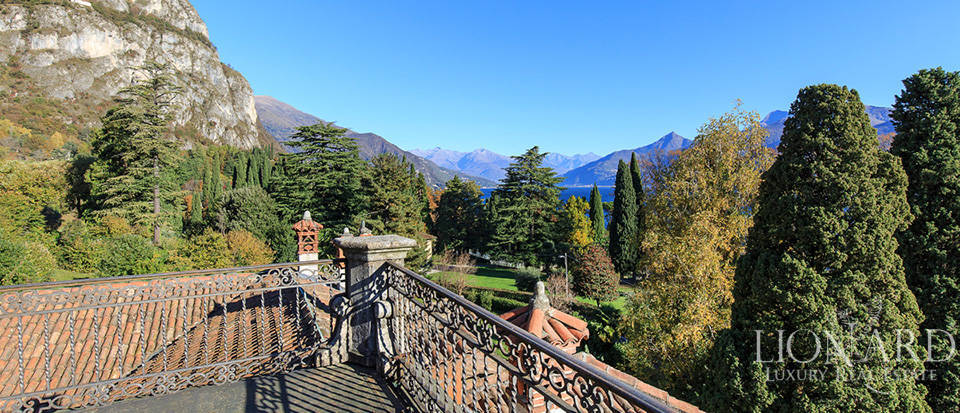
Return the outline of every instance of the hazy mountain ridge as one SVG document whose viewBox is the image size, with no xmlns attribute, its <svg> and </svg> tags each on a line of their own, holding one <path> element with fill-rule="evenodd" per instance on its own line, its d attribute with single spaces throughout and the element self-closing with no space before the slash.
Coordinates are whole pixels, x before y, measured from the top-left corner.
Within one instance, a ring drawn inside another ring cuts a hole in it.
<svg viewBox="0 0 960 413">
<path fill-rule="evenodd" d="M 779 144 L 783 133 L 784 123 L 789 116 L 789 112 L 781 110 L 776 110 L 771 112 L 762 120 L 769 133 L 766 143 L 770 148 L 776 148 Z M 868 115 L 872 126 L 877 129 L 878 135 L 882 135 L 895 132 L 890 115 L 892 108 L 877 106 L 865 105 L 865 110 Z"/>
<path fill-rule="evenodd" d="M 511 157 L 483 149 L 478 149 L 471 152 L 460 152 L 437 147 L 430 149 L 416 149 L 409 151 L 444 167 L 496 181 L 504 178 L 505 174 L 504 170 L 512 161 Z M 571 156 L 550 152 L 544 157 L 544 165 L 552 168 L 561 174 L 586 164 L 600 158 L 600 156 L 593 153 L 577 154 Z"/>
<path fill-rule="evenodd" d="M 493 186 L 496 182 L 473 176 L 468 176 L 458 171 L 441 167 L 436 164 L 413 153 L 405 151 L 375 133 L 359 133 L 348 129 L 347 136 L 354 138 L 358 144 L 361 157 L 368 160 L 382 153 L 391 153 L 406 158 L 419 172 L 423 173 L 428 184 L 439 187 L 456 175 L 473 180 L 482 186 Z M 278 141 L 282 143 L 289 141 L 289 137 L 296 132 L 295 128 L 301 126 L 309 126 L 323 121 L 322 119 L 299 110 L 288 104 L 269 96 L 255 96 L 256 110 L 265 129 Z"/>
<path fill-rule="evenodd" d="M 629 162 L 631 155 L 635 153 L 642 159 L 647 159 L 653 156 L 666 155 L 673 151 L 684 149 L 693 142 L 674 132 L 670 132 L 651 144 L 633 149 L 622 150 L 613 152 L 603 157 L 563 174 L 565 186 L 589 186 L 595 184 L 605 186 L 613 185 L 615 183 L 617 168 L 619 161 Z"/>
</svg>

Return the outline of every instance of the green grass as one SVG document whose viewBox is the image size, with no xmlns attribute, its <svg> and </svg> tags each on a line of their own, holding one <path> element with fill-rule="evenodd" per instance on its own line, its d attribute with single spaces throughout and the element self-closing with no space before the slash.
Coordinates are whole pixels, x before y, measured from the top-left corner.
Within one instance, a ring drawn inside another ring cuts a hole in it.
<svg viewBox="0 0 960 413">
<path fill-rule="evenodd" d="M 478 269 L 476 274 L 467 274 L 468 278 L 468 285 L 473 287 L 497 289 L 515 291 L 519 291 L 514 283 L 516 272 L 515 270 L 501 268 L 482 267 Z M 621 311 L 625 306 L 627 302 L 629 294 L 633 292 L 633 287 L 625 286 L 620 286 L 619 291 L 624 294 L 612 301 L 601 303 L 611 305 Z M 583 297 L 577 296 L 577 301 L 590 306 L 595 306 L 597 301 Z M 456 272 L 440 272 L 429 275 L 431 279 L 435 280 L 444 275 L 454 274 Z"/>
<path fill-rule="evenodd" d="M 65 281 L 83 279 L 95 278 L 95 276 L 91 274 L 82 273 L 59 269 L 54 269 L 51 274 L 51 281 Z"/>
<path fill-rule="evenodd" d="M 480 267 L 475 274 L 468 274 L 468 285 L 474 287 L 499 289 L 515 291 L 519 291 L 514 283 L 516 272 L 512 270 L 500 268 Z M 431 274 L 431 278 L 436 279 L 444 275 L 454 274 L 454 272 L 440 272 Z"/>
</svg>

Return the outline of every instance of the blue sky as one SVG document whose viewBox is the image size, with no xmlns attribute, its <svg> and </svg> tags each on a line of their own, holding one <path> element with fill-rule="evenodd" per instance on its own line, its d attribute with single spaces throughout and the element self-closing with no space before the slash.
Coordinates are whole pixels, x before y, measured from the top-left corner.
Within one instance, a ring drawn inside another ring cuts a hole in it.
<svg viewBox="0 0 960 413">
<path fill-rule="evenodd" d="M 787 108 L 801 86 L 818 83 L 839 83 L 857 89 L 866 104 L 891 105 L 903 78 L 921 68 L 941 66 L 949 70 L 960 70 L 960 2 L 886 1 L 646 2 L 480 1 L 311 1 L 193 0 L 223 60 L 247 76 L 256 94 L 271 95 L 309 113 L 359 131 L 377 133 L 405 149 L 439 146 L 464 151 L 482 147 L 510 156 L 536 144 L 547 151 L 571 154 L 591 151 L 602 155 L 615 150 L 642 146 L 673 130 L 690 138 L 707 119 L 729 110 L 737 99 L 763 115 L 772 110 Z"/>
</svg>

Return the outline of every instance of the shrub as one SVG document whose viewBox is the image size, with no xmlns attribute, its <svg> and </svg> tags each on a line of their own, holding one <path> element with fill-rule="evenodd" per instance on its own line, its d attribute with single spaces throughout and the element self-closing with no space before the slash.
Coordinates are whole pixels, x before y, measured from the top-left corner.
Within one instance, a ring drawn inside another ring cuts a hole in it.
<svg viewBox="0 0 960 413">
<path fill-rule="evenodd" d="M 527 303 L 506 298 L 502 297 L 495 296 L 491 298 L 490 306 L 491 304 L 490 311 L 499 314 L 512 310 L 516 308 L 526 306 Z"/>
<path fill-rule="evenodd" d="M 37 282 L 47 281 L 51 272 L 55 266 L 55 259 L 46 247 L 38 242 L 9 239 L 0 232 L 0 285 L 8 285 Z"/>
<path fill-rule="evenodd" d="M 441 254 L 433 256 L 434 268 L 435 268 L 441 271 L 454 271 L 469 274 L 473 274 L 477 272 L 476 261 L 473 257 L 466 253 L 461 253 L 451 250 L 446 250 Z"/>
<path fill-rule="evenodd" d="M 515 279 L 515 284 L 520 291 L 533 292 L 538 281 L 541 281 L 542 274 L 540 270 L 532 267 L 525 267 L 518 270 Z"/>
<path fill-rule="evenodd" d="M 462 296 L 468 285 L 468 275 L 460 272 L 441 272 L 437 274 L 437 281 L 440 285 L 457 294 Z"/>
<path fill-rule="evenodd" d="M 233 265 L 242 266 L 268 264 L 273 262 L 274 255 L 274 251 L 262 241 L 258 239 L 251 233 L 243 230 L 230 231 L 226 236 L 226 242 L 229 247 L 229 252 L 233 260 Z"/>
<path fill-rule="evenodd" d="M 59 231 L 58 246 L 59 257 L 62 267 L 72 271 L 84 273 L 97 273 L 98 264 L 103 254 L 103 243 L 93 237 L 87 223 L 80 220 L 73 220 L 63 225 Z"/>
<path fill-rule="evenodd" d="M 608 301 L 616 297 L 619 281 L 619 277 L 605 249 L 596 245 L 589 245 L 575 262 L 571 271 L 575 288 L 579 294 L 591 299 L 596 300 L 599 306 L 601 301 Z"/>
<path fill-rule="evenodd" d="M 494 296 L 493 292 L 488 290 L 478 290 L 477 295 L 477 300 L 479 305 L 488 310 L 492 310 L 493 306 L 493 302 Z"/>
<path fill-rule="evenodd" d="M 147 238 L 133 234 L 126 234 L 104 239 L 103 252 L 102 257 L 96 265 L 98 274 L 102 277 L 156 273 L 164 270 L 164 256 L 163 251 L 153 246 Z"/>
<path fill-rule="evenodd" d="M 570 309 L 570 305 L 574 298 L 572 289 L 572 285 L 569 284 L 566 276 L 561 273 L 553 273 L 548 278 L 546 284 L 546 290 L 551 302 L 551 306 L 567 313 Z"/>
<path fill-rule="evenodd" d="M 191 237 L 186 241 L 180 244 L 176 251 L 176 256 L 171 260 L 180 270 L 192 269 L 209 269 L 231 267 L 233 260 L 226 237 L 222 234 L 208 229 L 201 234 Z"/>
<path fill-rule="evenodd" d="M 257 238 L 268 243 L 275 250 L 280 249 L 285 242 L 294 238 L 293 231 L 279 222 L 277 211 L 277 206 L 273 199 L 259 186 L 245 186 L 225 193 L 217 199 L 208 217 L 215 228 L 222 232 L 241 230 L 247 231 Z"/>
</svg>

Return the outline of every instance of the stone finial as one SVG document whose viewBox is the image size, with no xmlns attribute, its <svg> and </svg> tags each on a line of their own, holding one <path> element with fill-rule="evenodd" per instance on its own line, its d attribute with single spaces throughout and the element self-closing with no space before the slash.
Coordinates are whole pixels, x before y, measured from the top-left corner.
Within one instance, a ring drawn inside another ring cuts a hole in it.
<svg viewBox="0 0 960 413">
<path fill-rule="evenodd" d="M 548 312 L 550 308 L 550 304 L 549 299 L 545 291 L 545 285 L 543 281 L 539 281 L 536 283 L 534 295 L 530 301 L 530 305 L 534 308 L 539 309 L 545 312 Z"/>
<path fill-rule="evenodd" d="M 372 232 L 367 228 L 365 224 L 365 220 L 361 222 L 361 226 L 359 230 L 360 235 L 358 236 L 371 236 Z"/>
<path fill-rule="evenodd" d="M 304 221 L 313 221 L 311 215 L 309 211 L 307 210 L 308 211 L 304 211 L 302 219 Z"/>
<path fill-rule="evenodd" d="M 349 237 L 353 236 L 351 232 L 350 231 L 349 227 L 347 227 L 345 226 L 344 228 L 341 236 L 344 237 Z"/>
</svg>

